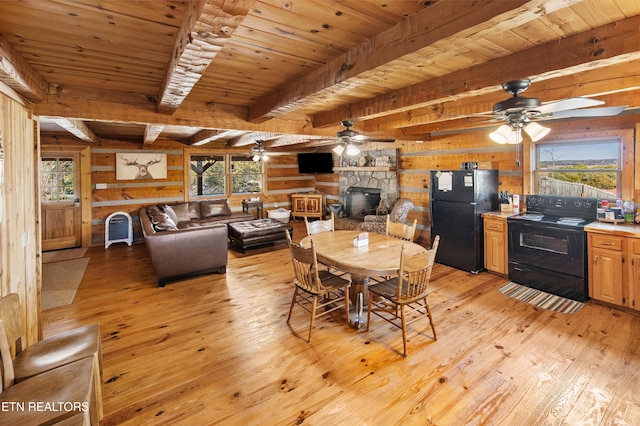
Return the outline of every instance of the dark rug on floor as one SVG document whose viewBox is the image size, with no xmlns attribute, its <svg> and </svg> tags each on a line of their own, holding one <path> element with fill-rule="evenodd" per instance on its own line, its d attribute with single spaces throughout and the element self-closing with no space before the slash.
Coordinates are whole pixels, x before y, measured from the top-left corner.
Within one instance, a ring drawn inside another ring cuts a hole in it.
<svg viewBox="0 0 640 426">
<path fill-rule="evenodd" d="M 565 313 L 569 314 L 578 313 L 584 307 L 584 303 L 548 293 L 522 285 L 510 281 L 499 289 L 501 293 L 514 299 L 525 302 L 540 308 L 554 312 Z"/>
</svg>

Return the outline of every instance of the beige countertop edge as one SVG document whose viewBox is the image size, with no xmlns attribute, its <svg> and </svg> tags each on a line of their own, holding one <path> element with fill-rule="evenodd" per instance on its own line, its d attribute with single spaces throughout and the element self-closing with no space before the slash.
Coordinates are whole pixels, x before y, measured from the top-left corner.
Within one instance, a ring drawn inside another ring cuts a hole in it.
<svg viewBox="0 0 640 426">
<path fill-rule="evenodd" d="M 603 234 L 622 236 L 629 237 L 640 238 L 640 225 L 626 223 L 614 224 L 616 223 L 598 222 L 597 221 L 585 226 L 585 231 Z"/>
<path fill-rule="evenodd" d="M 511 216 L 518 214 L 517 212 L 510 212 L 492 211 L 488 211 L 490 212 L 486 212 L 482 213 L 482 217 L 489 218 L 501 218 L 505 219 Z"/>
</svg>

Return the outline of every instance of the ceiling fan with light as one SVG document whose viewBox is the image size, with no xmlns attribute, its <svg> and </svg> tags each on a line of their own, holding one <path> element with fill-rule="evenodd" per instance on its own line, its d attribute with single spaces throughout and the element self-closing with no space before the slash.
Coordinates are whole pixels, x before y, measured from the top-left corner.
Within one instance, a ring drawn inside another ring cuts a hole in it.
<svg viewBox="0 0 640 426">
<path fill-rule="evenodd" d="M 255 141 L 256 145 L 252 147 L 252 152 L 253 156 L 252 159 L 254 162 L 263 161 L 268 161 L 268 155 L 267 155 L 265 147 L 263 145 L 264 140 L 257 140 Z"/>
<path fill-rule="evenodd" d="M 393 143 L 396 139 L 389 139 L 373 138 L 363 135 L 356 131 L 351 129 L 355 123 L 353 120 L 343 120 L 340 124 L 346 128 L 336 133 L 336 138 L 326 139 L 314 139 L 315 142 L 325 141 L 329 141 L 339 144 L 332 150 L 339 156 L 346 152 L 346 154 L 351 156 L 359 154 L 360 149 L 355 145 L 359 143 L 374 142 Z"/>
<path fill-rule="evenodd" d="M 512 97 L 494 104 L 492 113 L 467 115 L 474 117 L 487 117 L 494 121 L 506 121 L 506 124 L 501 125 L 498 129 L 490 134 L 490 138 L 494 141 L 501 144 L 517 144 L 522 142 L 522 130 L 524 130 L 534 142 L 539 141 L 550 132 L 550 129 L 535 122 L 538 121 L 567 118 L 614 116 L 625 110 L 627 106 L 620 106 L 593 108 L 588 108 L 604 104 L 604 102 L 599 100 L 581 97 L 569 98 L 543 104 L 539 99 L 520 96 L 531 84 L 530 79 L 521 79 L 503 83 L 502 88 L 508 93 L 512 93 Z"/>
</svg>

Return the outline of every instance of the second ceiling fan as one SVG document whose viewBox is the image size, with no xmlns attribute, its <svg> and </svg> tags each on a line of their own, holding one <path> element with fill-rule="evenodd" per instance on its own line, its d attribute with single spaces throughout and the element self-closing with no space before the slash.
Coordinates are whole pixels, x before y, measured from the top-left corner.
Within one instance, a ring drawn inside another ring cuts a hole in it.
<svg viewBox="0 0 640 426">
<path fill-rule="evenodd" d="M 348 155 L 359 155 L 360 149 L 355 145 L 360 143 L 373 142 L 391 143 L 395 142 L 395 139 L 379 138 L 373 138 L 363 135 L 356 131 L 351 129 L 355 123 L 353 120 L 343 120 L 340 124 L 346 128 L 337 132 L 335 139 L 318 139 L 321 140 L 326 140 L 334 142 L 339 144 L 332 150 L 337 154 L 341 156 L 344 151 Z"/>
<path fill-rule="evenodd" d="M 530 79 L 521 79 L 502 83 L 502 89 L 514 96 L 493 105 L 492 113 L 466 115 L 473 117 L 485 117 L 495 121 L 505 121 L 506 123 L 490 134 L 491 139 L 500 144 L 508 143 L 513 144 L 520 143 L 522 139 L 521 131 L 524 130 L 531 138 L 535 142 L 541 139 L 549 133 L 550 129 L 537 124 L 536 121 L 566 118 L 599 117 L 616 115 L 625 110 L 627 106 L 618 106 L 594 108 L 589 108 L 600 105 L 604 105 L 603 101 L 589 98 L 579 97 L 569 98 L 543 104 L 539 99 L 520 96 L 531 84 Z"/>
</svg>

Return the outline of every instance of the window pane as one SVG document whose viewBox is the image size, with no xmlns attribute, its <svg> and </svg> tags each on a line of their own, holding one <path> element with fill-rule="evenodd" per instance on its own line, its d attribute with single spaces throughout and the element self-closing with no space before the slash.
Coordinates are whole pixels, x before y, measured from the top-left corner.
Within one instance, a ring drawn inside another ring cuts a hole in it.
<svg viewBox="0 0 640 426">
<path fill-rule="evenodd" d="M 73 159 L 65 158 L 54 158 L 48 157 L 41 160 L 41 171 L 40 175 L 41 183 L 41 198 L 43 202 L 53 202 L 77 198 L 75 192 L 73 165 Z"/>
<path fill-rule="evenodd" d="M 248 157 L 238 156 L 232 156 L 231 168 L 232 174 L 232 194 L 247 193 L 258 193 L 262 191 L 262 161 L 257 162 Z"/>
<path fill-rule="evenodd" d="M 604 141 L 588 143 L 574 142 L 542 144 L 536 145 L 536 168 L 535 173 L 536 192 L 540 194 L 596 197 L 601 198 L 615 198 L 621 195 L 621 143 L 617 141 Z"/>
<path fill-rule="evenodd" d="M 190 162 L 190 195 L 194 196 L 203 195 L 225 195 L 225 165 L 223 156 L 191 155 Z"/>
</svg>

